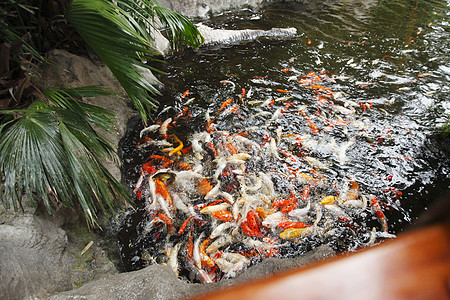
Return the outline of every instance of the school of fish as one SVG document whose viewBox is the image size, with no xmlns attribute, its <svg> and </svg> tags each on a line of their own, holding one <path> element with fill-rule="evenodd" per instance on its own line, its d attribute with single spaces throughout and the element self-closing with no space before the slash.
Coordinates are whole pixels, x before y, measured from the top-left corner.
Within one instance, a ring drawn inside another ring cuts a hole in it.
<svg viewBox="0 0 450 300">
<path fill-rule="evenodd" d="M 344 165 L 352 162 L 349 152 L 357 137 L 347 133 L 350 127 L 357 128 L 362 136 L 369 125 L 357 113 L 375 109 L 371 103 L 357 103 L 345 100 L 345 94 L 328 89 L 325 84 L 338 80 L 337 76 L 325 72 L 311 73 L 289 76 L 288 81 L 296 81 L 300 87 L 309 90 L 316 104 L 309 107 L 300 103 L 291 90 L 277 89 L 279 96 L 261 100 L 252 96 L 252 89 L 237 91 L 234 99 L 226 99 L 213 111 L 208 109 L 200 116 L 204 121 L 203 130 L 180 130 L 193 118 L 190 105 L 195 101 L 187 91 L 181 96 L 182 110 L 175 116 L 157 121 L 140 132 L 139 148 L 152 149 L 152 153 L 141 167 L 141 175 L 134 189 L 136 198 L 145 202 L 146 223 L 141 234 L 153 237 L 163 245 L 150 253 L 148 260 L 166 264 L 179 276 L 183 274 L 193 280 L 207 283 L 234 277 L 250 266 L 268 257 L 284 257 L 291 247 L 298 247 L 313 237 L 318 237 L 324 240 L 331 238 L 344 230 L 364 237 L 364 245 L 373 245 L 377 239 L 393 237 L 388 232 L 388 222 L 377 197 L 362 190 L 357 178 L 345 175 L 340 182 L 331 181 L 326 172 L 333 164 Z M 221 128 L 224 120 L 243 122 L 242 110 L 265 125 L 234 128 Z M 304 132 L 292 132 L 288 122 L 281 122 L 287 115 L 304 125 Z M 361 219 L 375 217 L 379 223 L 369 228 L 358 223 Z M 334 130 L 340 130 L 346 139 L 338 141 L 326 134 Z M 237 86 L 231 81 L 223 79 L 222 84 L 234 90 Z M 317 155 L 318 148 L 329 154 L 326 158 Z M 291 69 L 282 69 L 288 77 Z M 178 132 L 188 132 L 184 137 Z"/>
</svg>

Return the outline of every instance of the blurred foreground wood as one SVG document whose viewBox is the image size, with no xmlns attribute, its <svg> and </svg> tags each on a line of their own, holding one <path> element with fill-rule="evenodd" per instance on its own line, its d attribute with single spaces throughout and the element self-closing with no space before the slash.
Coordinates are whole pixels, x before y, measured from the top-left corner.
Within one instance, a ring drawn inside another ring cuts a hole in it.
<svg viewBox="0 0 450 300">
<path fill-rule="evenodd" d="M 310 266 L 239 286 L 203 296 L 195 299 L 215 300 L 222 299 L 276 299 L 280 300 L 289 299 L 434 299 L 450 299 L 450 264 L 449 253 L 450 227 L 446 223 L 402 234 L 397 238 L 383 243 L 377 246 L 347 255 L 343 255 L 314 264 Z"/>
</svg>

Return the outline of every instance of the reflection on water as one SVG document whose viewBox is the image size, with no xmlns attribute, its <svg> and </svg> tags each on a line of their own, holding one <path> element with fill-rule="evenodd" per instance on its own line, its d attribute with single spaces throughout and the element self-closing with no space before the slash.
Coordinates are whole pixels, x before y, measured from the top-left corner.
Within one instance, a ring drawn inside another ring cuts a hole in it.
<svg viewBox="0 0 450 300">
<path fill-rule="evenodd" d="M 267 256 L 294 256 L 325 243 L 340 251 L 357 249 L 400 231 L 423 211 L 438 194 L 448 189 L 449 169 L 448 148 L 443 152 L 430 136 L 449 119 L 450 106 L 446 96 L 449 92 L 450 68 L 447 55 L 449 48 L 448 3 L 444 1 L 366 1 L 360 5 L 351 0 L 318 4 L 278 3 L 259 11 L 243 11 L 232 15 L 224 14 L 212 19 L 209 25 L 231 29 L 248 28 L 297 27 L 298 36 L 284 40 L 264 39 L 219 47 L 204 48 L 169 58 L 165 67 L 167 74 L 162 80 L 166 89 L 159 112 L 155 114 L 156 124 L 169 125 L 166 137 L 160 128 L 139 135 L 143 125 L 137 124 L 124 142 L 124 170 L 128 183 L 140 199 L 141 209 L 125 216 L 119 237 L 125 270 L 133 270 L 155 262 L 165 262 L 173 266 L 175 254 L 181 274 L 194 280 L 205 280 L 188 253 L 189 241 L 205 243 L 205 248 L 217 238 L 209 235 L 222 223 L 232 222 L 223 235 L 230 239 L 219 248 L 224 253 L 242 253 L 248 260 L 240 259 L 242 268 Z M 207 254 L 219 261 L 219 268 L 203 267 L 208 276 L 217 279 L 227 275 L 227 260 L 211 250 Z M 230 212 L 233 218 L 225 220 L 201 210 L 216 198 L 223 198 L 221 210 Z M 180 197 L 187 210 L 174 204 L 165 208 L 162 195 L 164 187 L 172 197 Z M 254 243 L 270 241 L 273 245 L 269 255 L 263 255 Z M 304 222 L 310 232 L 292 230 L 283 222 Z M 194 216 L 186 232 L 178 235 L 178 231 L 188 216 Z M 224 194 L 212 197 L 204 180 Z M 183 182 L 187 170 L 201 176 Z M 248 231 L 245 224 L 250 224 L 262 236 Z M 239 201 L 244 198 L 253 199 L 256 194 L 259 202 Z M 182 144 L 185 151 L 178 156 L 176 148 Z M 295 198 L 295 207 L 287 207 L 293 203 L 280 201 Z M 256 223 L 252 224 L 252 212 L 257 213 Z M 172 216 L 171 224 L 160 213 Z M 256 248 L 259 255 L 246 255 Z M 268 189 L 267 175 L 274 187 Z M 250 157 L 233 157 L 243 152 Z M 228 162 L 235 158 L 242 161 Z"/>
</svg>

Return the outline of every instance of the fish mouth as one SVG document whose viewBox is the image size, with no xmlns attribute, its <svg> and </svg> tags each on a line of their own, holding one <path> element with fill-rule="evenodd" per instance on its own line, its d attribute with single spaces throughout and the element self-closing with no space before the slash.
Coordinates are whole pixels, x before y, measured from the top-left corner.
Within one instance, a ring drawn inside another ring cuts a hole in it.
<svg viewBox="0 0 450 300">
<path fill-rule="evenodd" d="M 169 169 L 164 169 L 157 171 L 152 177 L 153 181 L 155 179 L 157 179 L 163 182 L 167 186 L 171 184 L 175 181 L 176 177 L 176 174 Z"/>
</svg>

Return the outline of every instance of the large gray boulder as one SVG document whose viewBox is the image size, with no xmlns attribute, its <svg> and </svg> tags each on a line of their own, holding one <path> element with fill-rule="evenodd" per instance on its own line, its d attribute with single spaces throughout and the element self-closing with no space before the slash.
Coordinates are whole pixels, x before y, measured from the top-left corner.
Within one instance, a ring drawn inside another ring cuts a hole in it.
<svg viewBox="0 0 450 300">
<path fill-rule="evenodd" d="M 291 259 L 280 259 L 270 258 L 257 265 L 250 267 L 243 273 L 234 279 L 224 280 L 218 283 L 206 284 L 197 284 L 189 283 L 183 280 L 177 279 L 170 267 L 162 265 L 152 265 L 141 270 L 133 272 L 119 274 L 103 279 L 89 283 L 76 290 L 69 291 L 50 297 L 51 300 L 88 299 L 134 299 L 157 300 L 183 299 L 196 296 L 253 280 L 258 279 L 265 278 L 274 274 L 321 260 L 334 255 L 334 251 L 328 246 L 324 245 L 317 248 L 299 257 Z"/>
<path fill-rule="evenodd" d="M 229 10 L 238 9 L 246 7 L 256 7 L 264 3 L 276 2 L 272 0 L 161 0 L 160 2 L 164 5 L 170 9 L 189 17 L 195 17 L 206 18 L 209 14 L 218 13 Z"/>
<path fill-rule="evenodd" d="M 88 230 L 86 224 L 77 224 L 78 218 L 71 210 L 62 207 L 57 210 L 57 216 L 51 217 L 39 208 L 34 208 L 26 203 L 25 212 L 17 212 L 5 211 L 4 207 L 0 204 L 0 299 L 20 299 L 39 298 L 75 288 L 93 280 L 99 279 L 110 274 L 118 273 L 117 269 L 108 257 L 104 247 L 104 241 L 99 240 L 99 236 Z M 92 245 L 83 255 L 82 250 L 90 241 L 94 241 Z M 73 229 L 71 231 L 63 230 L 60 226 L 62 224 Z"/>
</svg>

